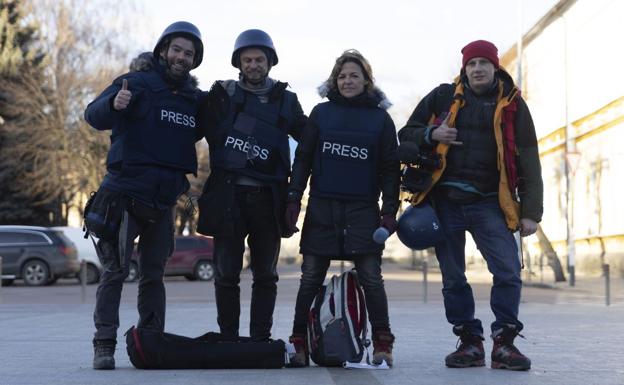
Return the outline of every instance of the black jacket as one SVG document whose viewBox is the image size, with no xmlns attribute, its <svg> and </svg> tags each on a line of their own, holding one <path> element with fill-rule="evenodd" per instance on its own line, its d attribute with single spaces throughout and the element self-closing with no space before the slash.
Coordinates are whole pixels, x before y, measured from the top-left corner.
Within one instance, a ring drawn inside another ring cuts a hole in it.
<svg viewBox="0 0 624 385">
<path fill-rule="evenodd" d="M 240 217 L 240 213 L 234 199 L 234 188 L 237 174 L 217 167 L 211 169 L 211 173 L 204 186 L 202 195 L 199 202 L 200 216 L 198 223 L 198 232 L 208 235 L 217 236 L 227 236 L 233 232 L 233 221 Z M 232 102 L 231 98 L 235 91 L 236 81 L 215 81 L 210 91 L 205 94 L 201 103 L 199 119 L 200 125 L 205 130 L 204 135 L 211 149 L 222 146 L 224 139 L 223 134 L 218 128 L 225 119 L 231 114 Z M 295 94 L 287 90 L 288 83 L 277 82 L 269 94 L 269 103 L 279 103 L 286 93 L 290 93 L 291 104 L 284 106 L 282 117 L 288 134 L 296 140 L 299 140 L 303 127 L 306 125 L 307 117 L 303 112 Z M 279 225 L 282 237 L 290 237 L 293 233 L 284 224 L 286 193 L 287 183 L 274 182 L 269 184 L 273 192 L 275 212 L 275 219 Z"/>
<path fill-rule="evenodd" d="M 520 218 L 529 218 L 537 222 L 541 220 L 543 212 L 543 184 L 541 176 L 541 167 L 535 129 L 530 112 L 526 103 L 521 97 L 517 96 L 517 111 L 515 115 L 514 128 L 516 152 L 515 160 L 517 167 L 519 180 Z M 401 142 L 411 141 L 426 149 L 434 148 L 438 143 L 430 140 L 430 132 L 435 126 L 430 125 L 429 121 L 432 116 L 440 117 L 449 111 L 453 98 L 455 88 L 454 84 L 441 84 L 420 101 L 410 117 L 405 127 L 400 130 L 398 135 Z M 513 79 L 502 69 L 497 72 L 497 81 L 503 84 L 503 97 L 507 97 L 513 86 Z M 465 118 L 461 115 L 470 108 L 461 108 L 458 113 L 458 122 Z M 462 151 L 470 151 L 464 144 Z M 455 151 L 452 145 L 448 153 Z M 462 131 L 462 127 L 458 125 L 458 131 Z M 462 77 L 462 81 L 466 84 L 467 80 Z M 492 127 L 492 123 L 488 123 L 488 127 Z M 465 173 L 471 170 L 464 170 Z"/>
<path fill-rule="evenodd" d="M 384 111 L 385 116 L 384 125 L 378 147 L 379 184 L 381 191 L 383 204 L 380 210 L 377 202 L 309 197 L 302 233 L 300 252 L 304 254 L 329 257 L 333 259 L 350 259 L 365 254 L 380 254 L 384 247 L 373 241 L 372 234 L 380 226 L 380 215 L 387 214 L 395 215 L 399 206 L 399 164 L 397 152 L 397 140 L 395 126 L 390 116 Z M 300 198 L 306 187 L 317 154 L 319 125 L 324 123 L 315 120 L 317 106 L 311 114 L 296 151 L 289 191 L 289 200 Z M 335 94 L 328 95 L 330 102 L 346 105 L 360 109 L 377 108 L 384 95 L 378 90 L 374 95 L 363 94 L 358 97 L 347 99 Z"/>
<path fill-rule="evenodd" d="M 169 82 L 163 65 L 152 59 L 146 68 L 122 75 L 118 78 L 87 106 L 84 117 L 90 125 L 99 130 L 111 130 L 111 145 L 107 159 L 107 174 L 102 185 L 114 191 L 122 192 L 148 205 L 163 208 L 173 206 L 177 199 L 190 186 L 184 174 L 197 172 L 197 163 L 194 143 L 200 138 L 197 117 L 200 93 L 193 78 L 189 75 L 187 79 L 173 84 Z M 127 80 L 132 96 L 129 106 L 121 112 L 113 109 L 113 100 L 121 88 L 123 80 Z"/>
</svg>

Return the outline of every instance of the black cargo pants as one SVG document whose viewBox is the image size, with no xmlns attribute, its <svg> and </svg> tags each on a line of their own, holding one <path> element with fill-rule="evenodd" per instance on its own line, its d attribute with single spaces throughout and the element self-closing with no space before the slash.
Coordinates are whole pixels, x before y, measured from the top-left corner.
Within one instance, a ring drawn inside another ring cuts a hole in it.
<svg viewBox="0 0 624 385">
<path fill-rule="evenodd" d="M 236 186 L 235 200 L 241 215 L 233 224 L 234 234 L 230 236 L 218 236 L 214 238 L 216 267 L 215 292 L 219 326 L 222 334 L 238 336 L 239 332 L 240 300 L 240 276 L 245 248 L 245 241 L 247 237 L 250 250 L 250 267 L 253 278 L 250 311 L 250 335 L 252 339 L 262 341 L 270 338 L 277 291 L 278 276 L 276 266 L 280 248 L 280 234 L 274 210 L 273 196 L 270 187 Z"/>
<path fill-rule="evenodd" d="M 98 245 L 98 255 L 103 267 L 103 271 L 96 295 L 96 304 L 94 314 L 95 331 L 94 340 L 109 339 L 116 340 L 119 323 L 119 308 L 123 283 L 128 275 L 131 258 L 134 246 L 134 240 L 139 236 L 139 278 L 138 297 L 139 327 L 149 327 L 164 331 L 166 299 L 165 290 L 163 281 L 164 271 L 167 260 L 174 250 L 174 234 L 173 213 L 171 208 L 164 213 L 157 220 L 145 220 L 124 210 L 118 239 L 114 241 L 107 241 L 99 240 Z"/>
</svg>

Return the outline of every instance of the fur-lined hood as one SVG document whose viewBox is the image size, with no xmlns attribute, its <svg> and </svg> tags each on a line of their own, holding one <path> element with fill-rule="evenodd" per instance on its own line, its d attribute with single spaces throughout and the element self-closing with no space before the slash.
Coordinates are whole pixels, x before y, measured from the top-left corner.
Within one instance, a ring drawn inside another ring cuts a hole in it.
<svg viewBox="0 0 624 385">
<path fill-rule="evenodd" d="M 376 106 L 385 110 L 389 109 L 393 105 L 388 99 L 383 91 L 375 85 L 372 94 L 369 93 L 355 97 L 355 98 L 360 99 L 366 99 L 367 104 L 371 105 Z M 336 101 L 336 99 L 342 99 L 347 100 L 338 93 L 336 92 L 332 92 L 328 81 L 324 81 L 317 89 L 319 95 L 323 98 L 327 98 L 332 101 Z"/>
<path fill-rule="evenodd" d="M 129 72 L 144 72 L 148 71 L 152 69 L 154 64 L 153 63 L 154 57 L 152 52 L 143 52 L 133 59 L 132 60 L 129 66 Z M 189 80 L 192 87 L 198 88 L 199 82 L 197 78 L 193 75 L 189 74 Z"/>
</svg>

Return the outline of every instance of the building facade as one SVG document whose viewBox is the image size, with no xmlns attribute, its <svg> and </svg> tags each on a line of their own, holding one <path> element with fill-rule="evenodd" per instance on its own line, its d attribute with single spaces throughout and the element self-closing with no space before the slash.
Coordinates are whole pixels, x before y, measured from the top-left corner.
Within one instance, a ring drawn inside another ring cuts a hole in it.
<svg viewBox="0 0 624 385">
<path fill-rule="evenodd" d="M 621 65 L 624 61 L 624 50 L 619 48 L 618 38 L 624 35 L 624 2 L 608 0 L 563 0 L 558 3 L 522 37 L 520 50 L 514 46 L 502 56 L 501 63 L 517 80 L 532 113 L 538 136 L 544 183 L 544 216 L 541 226 L 564 265 L 573 265 L 579 274 L 597 274 L 605 263 L 624 277 L 624 200 L 621 195 L 624 184 L 624 79 L 621 75 Z M 535 236 L 528 239 L 529 253 L 539 255 L 541 248 Z M 518 51 L 521 58 L 519 66 Z"/>
</svg>

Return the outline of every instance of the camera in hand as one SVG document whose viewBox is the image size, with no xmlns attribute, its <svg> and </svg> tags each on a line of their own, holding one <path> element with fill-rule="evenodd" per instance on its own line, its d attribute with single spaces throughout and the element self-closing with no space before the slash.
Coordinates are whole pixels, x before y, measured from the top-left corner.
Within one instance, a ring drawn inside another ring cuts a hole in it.
<svg viewBox="0 0 624 385">
<path fill-rule="evenodd" d="M 400 162 L 406 165 L 401 176 L 401 190 L 412 193 L 416 193 L 424 191 L 430 187 L 432 183 L 432 176 L 433 172 L 441 167 L 441 156 L 433 151 L 422 151 L 417 144 L 410 142 L 402 142 L 398 148 L 398 153 Z"/>
</svg>

